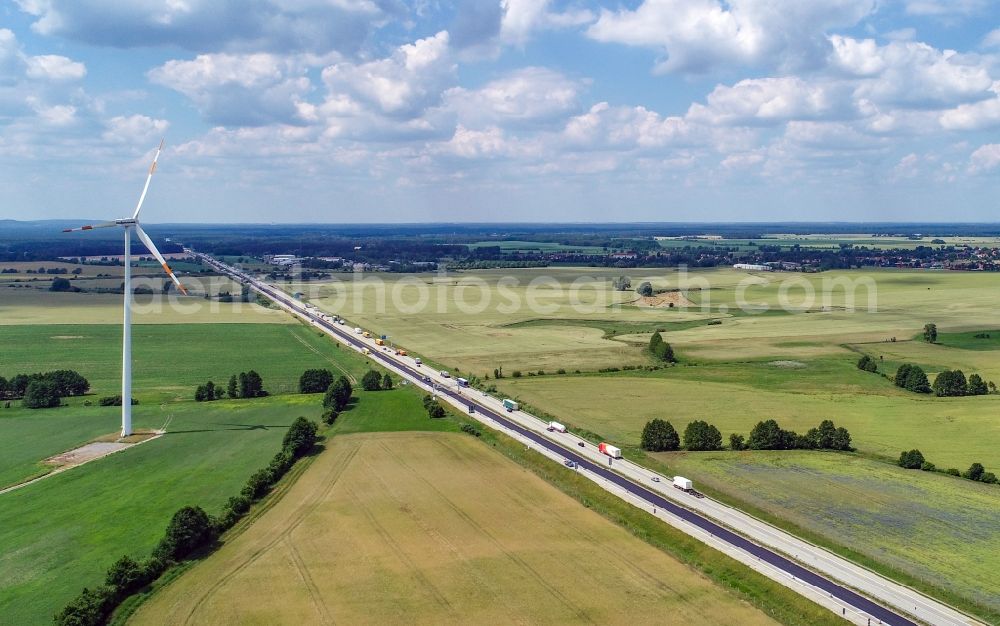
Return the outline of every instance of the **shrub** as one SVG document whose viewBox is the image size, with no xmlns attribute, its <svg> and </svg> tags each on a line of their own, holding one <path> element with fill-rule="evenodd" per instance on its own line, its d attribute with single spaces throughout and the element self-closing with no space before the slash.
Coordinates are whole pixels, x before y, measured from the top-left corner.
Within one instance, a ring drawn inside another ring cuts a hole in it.
<svg viewBox="0 0 1000 626">
<path fill-rule="evenodd" d="M 960 370 L 944 370 L 937 375 L 932 386 L 935 395 L 939 397 L 957 397 L 966 395 L 968 385 L 964 373 Z"/>
<path fill-rule="evenodd" d="M 560 368 L 557 370 L 557 374 L 563 375 L 561 374 L 566 374 L 566 370 L 564 368 Z"/>
<path fill-rule="evenodd" d="M 461 430 L 476 437 L 480 437 L 482 433 L 478 428 L 471 424 L 466 423 L 461 426 Z"/>
<path fill-rule="evenodd" d="M 966 391 L 967 395 L 985 395 L 989 393 L 988 385 L 981 377 L 979 374 L 973 374 L 969 376 Z"/>
<path fill-rule="evenodd" d="M 930 471 L 932 472 L 936 470 L 935 464 L 928 461 L 924 461 L 919 468 L 923 471 Z"/>
<path fill-rule="evenodd" d="M 876 360 L 867 355 L 863 355 L 859 360 L 857 364 L 857 368 L 864 371 L 873 373 L 877 371 L 878 367 L 878 364 Z"/>
<path fill-rule="evenodd" d="M 268 492 L 273 483 L 273 476 L 267 468 L 255 471 L 248 479 L 245 485 L 241 491 L 240 495 L 252 501 L 258 500 Z"/>
<path fill-rule="evenodd" d="M 299 458 L 309 452 L 313 447 L 316 441 L 317 424 L 300 416 L 293 423 L 289 428 L 284 437 L 282 445 L 283 451 L 287 451 L 293 458 L 292 460 Z"/>
<path fill-rule="evenodd" d="M 186 506 L 176 512 L 168 525 L 164 536 L 153 555 L 166 561 L 180 561 L 196 550 L 205 546 L 215 539 L 215 529 L 208 515 L 199 507 Z"/>
<path fill-rule="evenodd" d="M 24 393 L 23 402 L 23 406 L 30 409 L 48 408 L 57 407 L 61 404 L 61 399 L 55 384 L 47 380 L 34 380 L 29 382 Z"/>
<path fill-rule="evenodd" d="M 925 341 L 931 343 L 935 343 L 937 338 L 937 328 L 935 323 L 929 323 L 925 325 L 923 331 L 923 337 Z"/>
<path fill-rule="evenodd" d="M 919 450 L 913 449 L 915 450 L 905 451 L 901 453 L 898 463 L 900 467 L 907 469 L 920 469 L 925 461 L 924 457 Z"/>
<path fill-rule="evenodd" d="M 363 377 L 361 381 L 362 388 L 366 391 L 377 391 L 381 389 L 381 384 L 382 378 L 378 372 L 374 370 L 368 370 Z"/>
<path fill-rule="evenodd" d="M 945 473 L 953 476 L 959 477 L 961 476 L 961 472 L 956 468 L 948 468 L 945 472 Z"/>
<path fill-rule="evenodd" d="M 69 280 L 60 277 L 53 280 L 50 286 L 49 290 L 55 292 L 64 292 L 71 291 L 73 288 Z"/>
<path fill-rule="evenodd" d="M 797 434 L 792 431 L 783 430 L 774 419 L 757 422 L 751 431 L 747 441 L 747 448 L 754 450 L 771 450 L 794 449 L 801 443 Z"/>
<path fill-rule="evenodd" d="M 997 484 L 998 480 L 997 476 L 992 472 L 984 472 L 981 476 L 979 480 L 984 483 L 991 484 Z"/>
<path fill-rule="evenodd" d="M 651 337 L 648 348 L 653 357 L 660 361 L 667 362 L 675 362 L 675 358 L 673 350 L 669 343 L 664 342 L 658 330 Z"/>
<path fill-rule="evenodd" d="M 111 591 L 105 587 L 98 587 L 92 590 L 85 587 L 79 595 L 75 598 L 54 617 L 55 623 L 64 626 L 98 626 L 104 623 L 107 615 L 113 607 L 113 603 Z"/>
<path fill-rule="evenodd" d="M 679 435 L 670 422 L 657 418 L 647 422 L 643 429 L 641 439 L 641 445 L 642 449 L 655 452 L 664 451 L 674 451 L 679 449 L 680 441 Z"/>
<path fill-rule="evenodd" d="M 930 393 L 931 389 L 926 374 L 919 366 L 908 364 L 903 364 L 898 369 L 894 377 L 894 381 L 895 385 L 912 392 L 921 393 Z"/>
<path fill-rule="evenodd" d="M 112 396 L 108 396 L 100 398 L 99 403 L 100 406 L 122 406 L 122 396 L 119 394 L 117 394 Z M 139 404 L 139 401 L 133 397 L 131 404 L 134 406 Z"/>
<path fill-rule="evenodd" d="M 962 476 L 970 480 L 979 481 L 984 473 L 984 466 L 980 463 L 977 462 L 972 464 L 968 470 Z"/>
<path fill-rule="evenodd" d="M 323 406 L 328 409 L 333 409 L 337 411 L 343 411 L 349 402 L 353 392 L 350 382 L 345 376 L 341 376 L 329 386 L 323 400 Z"/>
<path fill-rule="evenodd" d="M 390 374 L 387 372 L 382 376 L 381 387 L 384 390 L 391 390 L 393 387 L 393 380 Z"/>
<path fill-rule="evenodd" d="M 516 370 L 512 372 L 512 377 L 515 378 L 520 378 L 522 375 L 521 371 L 518 371 Z"/>
<path fill-rule="evenodd" d="M 731 450 L 738 451 L 743 450 L 747 447 L 743 436 L 739 434 L 732 433 L 729 438 L 729 446 Z"/>
<path fill-rule="evenodd" d="M 321 418 L 324 423 L 328 425 L 332 425 L 336 420 L 339 416 L 339 414 L 336 410 L 332 409 L 326 409 L 323 413 Z"/>
<path fill-rule="evenodd" d="M 194 399 L 199 402 L 209 401 L 213 401 L 220 397 L 221 397 L 221 389 L 217 389 L 215 385 L 212 381 L 208 381 L 205 385 L 199 385 L 196 389 Z"/>
<path fill-rule="evenodd" d="M 699 451 L 720 450 L 722 447 L 722 439 L 721 434 L 716 427 L 702 420 L 695 420 L 686 427 L 684 435 L 684 445 L 688 450 Z"/>
<path fill-rule="evenodd" d="M 307 369 L 301 376 L 299 382 L 299 389 L 300 393 L 321 393 L 326 391 L 334 380 L 332 372 L 326 369 Z"/>
<path fill-rule="evenodd" d="M 818 428 L 810 429 L 805 436 L 804 446 L 796 446 L 816 449 L 850 450 L 851 437 L 847 430 L 843 427 L 837 428 L 831 420 L 823 420 Z"/>
<path fill-rule="evenodd" d="M 653 295 L 653 288 L 649 282 L 643 282 L 635 291 L 641 296 L 649 297 Z"/>
<path fill-rule="evenodd" d="M 120 600 L 130 595 L 150 582 L 144 567 L 127 555 L 122 557 L 109 568 L 106 574 L 105 585 L 112 593 L 115 598 Z"/>
<path fill-rule="evenodd" d="M 443 418 L 446 416 L 446 410 L 435 400 L 433 400 L 426 405 L 429 417 L 434 419 Z"/>
</svg>

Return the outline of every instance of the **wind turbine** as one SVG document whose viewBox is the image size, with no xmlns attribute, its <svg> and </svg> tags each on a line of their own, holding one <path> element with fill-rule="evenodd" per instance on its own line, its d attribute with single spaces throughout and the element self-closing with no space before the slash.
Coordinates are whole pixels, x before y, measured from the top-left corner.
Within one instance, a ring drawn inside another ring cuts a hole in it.
<svg viewBox="0 0 1000 626">
<path fill-rule="evenodd" d="M 145 198 L 163 146 L 162 139 L 151 165 L 140 197 L 131 218 L 126 218 L 64 230 L 63 232 L 85 231 L 101 228 L 122 227 L 124 231 L 124 267 L 123 342 L 122 373 L 122 438 L 132 435 L 131 403 L 132 397 L 131 389 L 132 383 L 131 340 L 131 305 L 133 297 L 131 289 L 131 270 L 130 266 L 131 254 L 130 248 L 132 231 L 134 230 L 139 239 L 161 264 L 163 268 L 182 293 L 188 293 L 169 267 L 163 257 L 138 222 L 138 217 Z"/>
</svg>

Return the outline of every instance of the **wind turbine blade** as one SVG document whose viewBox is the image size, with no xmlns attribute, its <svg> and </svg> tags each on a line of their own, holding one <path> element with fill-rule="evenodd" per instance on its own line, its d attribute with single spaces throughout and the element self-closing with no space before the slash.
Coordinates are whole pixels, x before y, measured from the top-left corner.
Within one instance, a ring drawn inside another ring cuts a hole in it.
<svg viewBox="0 0 1000 626">
<path fill-rule="evenodd" d="M 94 229 L 112 227 L 117 226 L 117 222 L 105 222 L 92 225 L 86 225 L 81 227 L 75 228 L 63 229 L 62 233 L 63 232 L 71 232 L 91 230 Z"/>
<path fill-rule="evenodd" d="M 162 149 L 164 141 L 162 139 L 157 149 L 152 163 L 150 167 L 144 187 L 134 212 L 132 219 L 137 219 L 149 187 L 151 179 L 157 167 L 157 161 Z"/>
<path fill-rule="evenodd" d="M 135 226 L 136 233 L 140 240 L 161 264 L 164 270 L 184 295 L 187 295 L 186 290 L 174 274 L 167 264 L 165 260 L 146 233 L 142 229 L 137 223 Z"/>
</svg>

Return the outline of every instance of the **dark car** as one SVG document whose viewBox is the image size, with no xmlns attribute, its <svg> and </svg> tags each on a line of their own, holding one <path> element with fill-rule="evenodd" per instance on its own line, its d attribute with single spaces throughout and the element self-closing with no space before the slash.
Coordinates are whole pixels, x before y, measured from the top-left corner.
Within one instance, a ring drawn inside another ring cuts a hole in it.
<svg viewBox="0 0 1000 626">
<path fill-rule="evenodd" d="M 576 444 L 580 447 L 585 447 L 585 443 L 581 441 Z"/>
</svg>

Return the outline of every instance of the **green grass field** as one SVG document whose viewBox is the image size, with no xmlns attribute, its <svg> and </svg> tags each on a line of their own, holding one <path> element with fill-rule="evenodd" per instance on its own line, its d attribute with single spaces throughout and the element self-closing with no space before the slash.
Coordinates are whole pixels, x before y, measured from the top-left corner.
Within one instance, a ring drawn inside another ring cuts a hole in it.
<svg viewBox="0 0 1000 626">
<path fill-rule="evenodd" d="M 328 619 L 352 623 L 458 624 L 496 622 L 549 623 L 590 622 L 610 623 L 662 621 L 664 614 L 686 624 L 773 624 L 763 613 L 723 591 L 700 574 L 631 535 L 465 434 L 380 433 L 337 436 L 281 501 L 241 535 L 144 603 L 130 622 L 137 624 L 318 623 Z"/>
<path fill-rule="evenodd" d="M 136 429 L 167 429 L 165 436 L 0 495 L 0 622 L 44 623 L 83 586 L 99 584 L 108 565 L 124 553 L 143 558 L 149 553 L 175 509 L 195 503 L 212 513 L 240 489 L 246 478 L 274 455 L 289 424 L 300 414 L 315 420 L 321 412 L 320 395 L 298 395 L 298 378 L 304 369 L 324 367 L 357 380 L 369 366 L 368 361 L 282 313 L 251 306 L 217 305 L 191 314 L 170 310 L 157 311 L 140 297 L 137 303 L 137 322 L 133 329 L 134 395 L 141 402 L 133 411 Z M 43 459 L 119 430 L 121 408 L 96 406 L 98 397 L 120 391 L 120 296 L 95 296 L 91 294 L 54 294 L 39 290 L 10 289 L 17 296 L 0 300 L 0 346 L 0 376 L 65 368 L 76 369 L 92 383 L 90 395 L 65 400 L 67 407 L 29 411 L 13 400 L 11 408 L 0 408 L 0 488 L 50 471 Z M 421 416 L 427 421 L 417 394 L 395 391 L 365 394 L 349 413 L 354 423 L 367 424 L 366 428 L 392 427 L 382 419 L 387 415 Z M 231 374 L 253 369 L 260 373 L 271 398 L 194 403 L 193 388 L 209 379 L 224 385 Z M 444 421 L 426 427 L 455 429 L 454 422 Z M 278 323 L 222 323 L 234 320 Z M 112 320 L 102 317 L 114 310 Z"/>
<path fill-rule="evenodd" d="M 300 324 L 216 324 L 142 325 L 132 329 L 134 395 L 144 404 L 193 399 L 194 387 L 210 379 L 224 386 L 230 375 L 253 369 L 262 375 L 266 390 L 272 393 L 295 392 L 302 371 L 311 367 L 327 367 L 334 371 L 345 369 L 353 376 L 361 370 L 360 361 L 337 359 L 338 346 L 324 336 Z M 92 396 L 65 399 L 72 407 L 97 397 L 120 392 L 121 327 L 112 325 L 25 325 L 21 326 L 0 326 L 0 343 L 6 347 L 0 355 L 0 373 L 9 377 L 15 373 L 43 371 L 73 366 L 91 382 Z"/>
<path fill-rule="evenodd" d="M 45 288 L 22 288 L 0 287 L 0 326 L 52 324 L 116 324 L 120 327 L 122 316 L 122 295 L 102 293 L 62 293 L 50 292 Z M 156 295 L 136 295 L 132 319 L 135 325 L 154 324 L 231 323 L 249 324 L 276 323 L 291 323 L 292 319 L 278 310 L 266 308 L 250 303 L 223 303 L 198 297 L 181 297 L 173 298 Z M 226 284 L 213 280 L 205 283 L 215 292 Z"/>
<path fill-rule="evenodd" d="M 300 414 L 315 419 L 321 410 L 318 396 L 297 396 L 248 401 L 222 401 L 209 407 L 188 403 L 171 408 L 170 432 L 161 438 L 87 464 L 0 496 L 0 614 L 5 622 L 15 624 L 44 624 L 84 586 L 101 584 L 105 569 L 122 554 L 145 558 L 155 546 L 174 511 L 184 505 L 195 504 L 216 513 L 229 496 L 236 495 L 251 472 L 265 465 L 278 449 L 287 426 Z M 162 426 L 159 414 L 153 420 L 140 413 L 135 424 L 141 428 Z M 0 437 L 4 447 L 15 447 L 18 442 L 5 436 Z M 112 430 L 116 423 L 106 419 L 99 429 Z"/>
<path fill-rule="evenodd" d="M 230 496 L 237 494 L 251 473 L 266 464 L 279 448 L 287 426 L 300 415 L 316 420 L 321 412 L 320 395 L 293 395 L 246 401 L 221 401 L 207 405 L 190 402 L 172 406 L 168 435 L 0 496 L 0 614 L 11 623 L 44 623 L 85 585 L 99 584 L 107 567 L 123 553 L 142 558 L 150 553 L 174 511 L 183 505 L 196 504 L 214 514 Z M 357 392 L 358 401 L 343 417 L 342 429 L 458 429 L 453 420 L 428 420 L 417 395 L 402 389 L 375 393 Z M 159 427 L 163 422 L 138 415 L 135 425 L 140 428 Z"/>
<path fill-rule="evenodd" d="M 368 366 L 360 357 L 300 324 L 189 324 L 185 325 L 139 326 L 133 329 L 133 391 L 140 404 L 133 409 L 136 420 L 158 429 L 177 410 L 212 410 L 207 403 L 180 408 L 192 400 L 195 387 L 210 379 L 224 386 L 231 374 L 254 369 L 263 377 L 265 389 L 274 394 L 297 393 L 299 376 L 305 369 L 322 367 L 358 380 Z M 0 375 L 74 367 L 92 383 L 91 395 L 64 400 L 69 406 L 52 409 L 29 410 L 13 400 L 11 409 L 0 408 L 0 487 L 46 471 L 39 461 L 119 428 L 120 407 L 83 406 L 86 401 L 96 405 L 98 397 L 120 393 L 120 327 L 92 325 L 74 326 L 44 325 L 38 326 L 0 326 L 0 343 L 6 347 L 0 354 Z"/>
<path fill-rule="evenodd" d="M 809 532 L 848 547 L 929 584 L 940 587 L 987 608 L 995 616 L 1000 616 L 1000 583 L 993 574 L 1000 568 L 1000 525 L 995 514 L 1000 510 L 1000 489 L 933 473 L 905 470 L 892 465 L 849 454 L 801 452 L 683 453 L 654 454 L 682 476 L 696 476 L 700 485 L 788 521 Z"/>
</svg>

